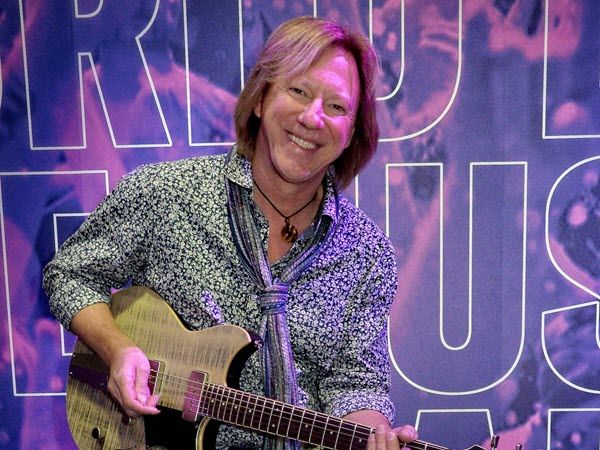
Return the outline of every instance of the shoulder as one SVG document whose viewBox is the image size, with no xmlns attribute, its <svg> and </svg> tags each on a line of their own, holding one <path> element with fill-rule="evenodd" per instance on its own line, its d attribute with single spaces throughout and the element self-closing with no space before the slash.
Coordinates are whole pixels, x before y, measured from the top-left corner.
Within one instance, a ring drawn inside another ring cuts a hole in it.
<svg viewBox="0 0 600 450">
<path fill-rule="evenodd" d="M 338 228 L 341 236 L 347 239 L 355 239 L 368 245 L 376 243 L 386 247 L 393 248 L 389 239 L 378 225 L 362 210 L 350 202 L 346 197 L 339 196 Z"/>
<path fill-rule="evenodd" d="M 125 176 L 122 180 L 120 184 L 142 184 L 148 187 L 173 188 L 179 189 L 181 188 L 190 187 L 199 183 L 208 183 L 215 182 L 223 179 L 223 172 L 225 161 L 225 155 L 221 154 L 202 157 L 188 158 L 174 161 L 162 162 L 154 164 L 143 165 L 137 168 Z"/>
<path fill-rule="evenodd" d="M 366 213 L 354 205 L 344 197 L 340 196 L 338 201 L 339 207 L 336 227 L 330 251 L 354 260 L 368 266 L 373 264 L 377 261 L 395 271 L 395 253 L 392 243 L 381 229 Z"/>
<path fill-rule="evenodd" d="M 195 203 L 212 200 L 215 196 L 219 196 L 224 189 L 223 180 L 224 154 L 206 157 L 190 158 L 180 160 L 143 165 L 137 168 L 123 177 L 115 188 L 106 198 L 103 203 L 124 208 L 134 209 L 143 208 L 158 213 L 176 204 Z"/>
</svg>

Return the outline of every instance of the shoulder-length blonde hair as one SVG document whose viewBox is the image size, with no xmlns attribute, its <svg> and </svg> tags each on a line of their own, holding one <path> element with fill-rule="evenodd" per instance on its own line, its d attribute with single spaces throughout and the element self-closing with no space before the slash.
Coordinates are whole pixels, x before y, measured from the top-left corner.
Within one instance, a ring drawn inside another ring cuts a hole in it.
<svg viewBox="0 0 600 450">
<path fill-rule="evenodd" d="M 334 22 L 320 18 L 305 16 L 287 21 L 278 27 L 269 37 L 236 104 L 235 117 L 238 151 L 248 159 L 252 158 L 260 126 L 260 120 L 254 113 L 254 109 L 265 95 L 273 82 L 280 76 L 293 77 L 306 71 L 327 50 L 332 47 L 340 48 L 350 53 L 356 61 L 360 83 L 360 97 L 355 122 L 355 129 L 350 144 L 333 164 L 335 171 L 335 180 L 339 188 L 345 188 L 368 162 L 375 152 L 379 133 L 376 117 L 375 83 L 378 66 L 378 58 L 371 44 L 363 34 L 351 30 Z"/>
</svg>

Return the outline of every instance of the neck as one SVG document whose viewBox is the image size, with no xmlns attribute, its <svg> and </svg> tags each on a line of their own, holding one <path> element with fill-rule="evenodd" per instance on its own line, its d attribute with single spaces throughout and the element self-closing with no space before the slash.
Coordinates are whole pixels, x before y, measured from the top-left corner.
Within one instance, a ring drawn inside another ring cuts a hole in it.
<svg viewBox="0 0 600 450">
<path fill-rule="evenodd" d="M 258 169 L 253 169 L 253 178 L 256 186 L 260 187 L 258 191 L 255 187 L 255 198 L 261 207 L 265 202 L 258 200 L 262 197 L 268 203 L 273 203 L 282 215 L 286 216 L 290 215 L 310 202 L 306 209 L 315 212 L 315 205 L 319 205 L 324 194 L 324 190 L 320 189 L 323 180 L 317 180 L 313 182 L 301 184 L 295 184 L 277 180 L 270 176 L 266 176 Z"/>
<path fill-rule="evenodd" d="M 297 239 L 311 223 L 315 216 L 322 198 L 324 194 L 323 189 L 316 188 L 309 199 L 305 200 L 306 197 L 302 196 L 302 203 L 295 198 L 293 202 L 284 203 L 285 195 L 274 195 L 279 200 L 269 199 L 269 194 L 265 191 L 257 180 L 254 180 L 254 200 L 267 219 L 269 224 L 269 240 L 268 251 L 269 261 L 272 263 L 276 261 L 288 251 Z M 282 203 L 275 203 L 279 201 Z"/>
</svg>

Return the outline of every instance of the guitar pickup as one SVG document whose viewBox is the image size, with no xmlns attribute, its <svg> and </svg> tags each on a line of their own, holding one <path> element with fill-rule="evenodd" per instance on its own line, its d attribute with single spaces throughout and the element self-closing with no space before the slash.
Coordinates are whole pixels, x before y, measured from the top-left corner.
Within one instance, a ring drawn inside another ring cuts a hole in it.
<svg viewBox="0 0 600 450">
<path fill-rule="evenodd" d="M 206 373 L 198 371 L 192 371 L 188 381 L 184 401 L 182 412 L 182 419 L 189 422 L 196 422 L 200 413 L 201 400 Z"/>
<path fill-rule="evenodd" d="M 108 367 L 101 361 L 99 357 L 94 354 L 82 353 L 74 353 L 72 356 L 71 363 L 69 367 L 69 376 L 96 389 L 106 393 L 108 393 Z"/>
</svg>

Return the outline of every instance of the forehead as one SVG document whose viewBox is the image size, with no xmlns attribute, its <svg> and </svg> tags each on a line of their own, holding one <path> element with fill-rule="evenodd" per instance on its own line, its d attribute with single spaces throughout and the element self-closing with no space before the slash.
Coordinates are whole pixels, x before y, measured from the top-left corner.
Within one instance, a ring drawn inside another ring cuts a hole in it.
<svg viewBox="0 0 600 450">
<path fill-rule="evenodd" d="M 310 88 L 322 90 L 328 94 L 335 94 L 348 97 L 348 100 L 356 100 L 360 94 L 360 84 L 357 64 L 353 55 L 346 50 L 334 47 L 328 49 L 308 67 L 305 71 L 298 73 L 292 73 L 290 77 L 284 77 L 296 82 L 300 82 Z"/>
</svg>

